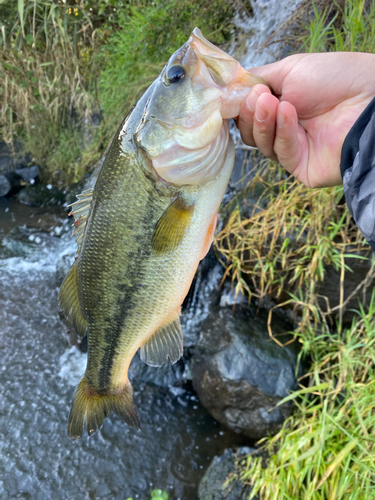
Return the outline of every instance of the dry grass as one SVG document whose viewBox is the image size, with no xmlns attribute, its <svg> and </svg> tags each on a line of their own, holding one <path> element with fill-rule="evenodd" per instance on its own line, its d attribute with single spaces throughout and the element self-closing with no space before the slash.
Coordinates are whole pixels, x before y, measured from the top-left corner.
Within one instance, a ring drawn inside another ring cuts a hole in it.
<svg viewBox="0 0 375 500">
<path fill-rule="evenodd" d="M 353 257 L 369 250 L 368 245 L 352 220 L 343 197 L 343 187 L 310 190 L 291 177 L 287 177 L 284 170 L 276 163 L 266 159 L 261 160 L 256 153 L 257 173 L 249 183 L 240 199 L 231 202 L 223 211 L 228 214 L 226 225 L 216 236 L 215 243 L 226 269 L 226 275 L 230 276 L 238 292 L 261 297 L 268 294 L 277 299 L 285 292 L 296 292 L 302 288 L 307 289 L 309 296 L 313 297 L 316 283 L 324 280 L 326 266 L 331 265 L 338 270 L 344 257 Z M 248 198 L 252 199 L 259 192 L 256 203 L 249 205 Z"/>
<path fill-rule="evenodd" d="M 90 61 L 90 55 L 95 49 L 95 29 L 82 4 L 71 7 L 60 2 L 47 2 L 40 0 L 24 0 L 1 8 L 7 23 L 3 24 L 0 48 L 0 87 L 2 91 L 0 113 L 0 125 L 3 139 L 10 143 L 19 134 L 24 140 L 26 149 L 41 163 L 46 176 L 69 171 L 68 181 L 77 180 L 72 164 L 75 160 L 82 145 L 76 132 L 97 106 L 89 79 L 90 75 L 95 77 L 95 67 L 88 72 L 87 67 Z M 46 166 L 43 162 L 60 143 L 62 154 Z"/>
</svg>

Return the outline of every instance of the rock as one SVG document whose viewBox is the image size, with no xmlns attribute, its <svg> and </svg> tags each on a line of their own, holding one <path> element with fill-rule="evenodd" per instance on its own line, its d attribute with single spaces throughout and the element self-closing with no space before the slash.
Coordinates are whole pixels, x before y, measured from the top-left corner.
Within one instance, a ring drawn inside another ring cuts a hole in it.
<svg viewBox="0 0 375 500">
<path fill-rule="evenodd" d="M 253 306 L 237 306 L 234 316 L 230 307 L 221 308 L 217 303 L 211 310 L 210 316 L 202 323 L 200 336 L 193 359 L 193 384 L 203 406 L 221 423 L 236 432 L 257 439 L 276 432 L 292 411 L 293 405 L 287 404 L 275 408 L 276 404 L 297 386 L 295 376 L 299 344 L 295 342 L 283 348 L 270 338 L 267 329 L 268 313 Z M 274 315 L 272 325 L 274 334 L 289 331 L 293 328 L 282 318 Z M 284 334 L 279 340 L 284 344 L 290 337 Z"/>
<path fill-rule="evenodd" d="M 0 172 L 3 172 L 11 170 L 15 168 L 21 168 L 26 167 L 31 160 L 30 155 L 24 152 L 23 144 L 18 140 L 14 140 L 13 144 L 9 144 L 3 141 L 0 141 Z"/>
<path fill-rule="evenodd" d="M 1 174 L 0 175 L 0 197 L 6 196 L 10 191 L 11 189 L 11 185 L 8 179 L 5 175 Z"/>
<path fill-rule="evenodd" d="M 217 302 L 220 298 L 221 293 L 219 289 L 220 284 L 223 274 L 223 267 L 219 264 L 212 248 L 211 248 L 206 257 L 200 262 L 196 273 L 189 291 L 182 305 L 181 323 L 184 337 L 184 353 L 191 349 L 197 344 L 201 329 L 201 323 L 211 314 L 211 304 Z"/>
<path fill-rule="evenodd" d="M 21 177 L 25 182 L 33 184 L 38 178 L 39 177 L 40 167 L 36 165 L 19 169 L 16 169 L 16 173 L 21 176 Z"/>
<path fill-rule="evenodd" d="M 49 245 L 50 243 L 50 234 L 37 228 L 32 228 L 24 226 L 16 226 L 10 230 L 6 236 L 2 240 L 0 246 L 0 258 L 18 257 L 25 258 L 35 253 L 39 249 Z"/>
<path fill-rule="evenodd" d="M 33 185 L 27 186 L 22 190 L 18 193 L 17 197 L 20 202 L 27 205 L 32 206 L 42 206 L 42 207 L 54 205 L 62 205 L 65 201 L 65 196 L 64 192 L 57 188 L 50 185 L 43 185 Z"/>
<path fill-rule="evenodd" d="M 131 362 L 129 369 L 129 379 L 166 388 L 171 387 L 171 388 L 176 387 L 180 388 L 185 385 L 187 381 L 186 374 L 186 362 L 184 358 L 182 358 L 176 363 L 172 365 L 169 363 L 159 367 L 153 367 L 149 366 L 143 362 L 141 360 L 138 353 L 136 353 Z"/>
<path fill-rule="evenodd" d="M 23 186 L 23 180 L 21 176 L 12 170 L 11 172 L 6 172 L 0 175 L 0 196 L 4 196 L 14 194 L 18 192 Z"/>
<path fill-rule="evenodd" d="M 334 269 L 333 266 L 327 266 L 325 270 L 325 276 L 323 281 L 317 284 L 317 292 L 321 297 L 319 300 L 319 304 L 323 311 L 327 312 L 327 303 L 322 297 L 327 297 L 331 309 L 340 304 L 340 276 L 341 272 Z M 369 258 L 365 260 L 356 258 L 345 257 L 345 264 L 351 268 L 352 272 L 346 270 L 344 284 L 344 302 L 366 278 L 371 268 L 371 255 L 365 255 Z M 366 284 L 366 293 L 363 293 L 363 288 L 353 295 L 346 306 L 346 310 L 343 317 L 344 323 L 349 324 L 355 315 L 354 309 L 358 309 L 359 300 L 364 307 L 369 304 L 375 280 L 375 276 L 372 276 Z M 353 248 L 353 255 L 355 256 L 359 254 Z M 334 314 L 335 316 L 339 313 L 335 310 Z"/>
<path fill-rule="evenodd" d="M 11 188 L 10 191 L 6 194 L 11 195 L 16 194 L 25 184 L 25 183 L 22 178 L 18 173 L 14 171 L 9 171 L 11 172 L 6 172 L 3 174 L 8 180 L 10 184 Z"/>
<path fill-rule="evenodd" d="M 224 485 L 230 474 L 236 471 L 235 463 L 238 457 L 248 455 L 256 450 L 248 447 L 241 447 L 236 453 L 231 449 L 226 449 L 220 457 L 215 457 L 201 480 L 199 485 L 198 494 L 198 500 L 247 500 L 251 491 L 251 487 L 244 485 L 239 481 L 231 482 L 227 485 Z M 254 497 L 254 500 L 258 500 L 258 497 Z"/>
</svg>

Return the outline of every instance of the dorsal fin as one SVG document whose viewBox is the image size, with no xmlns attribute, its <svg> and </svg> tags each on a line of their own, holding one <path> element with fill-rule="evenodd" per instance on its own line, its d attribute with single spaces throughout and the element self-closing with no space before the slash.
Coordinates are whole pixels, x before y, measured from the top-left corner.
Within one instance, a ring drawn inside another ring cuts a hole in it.
<svg viewBox="0 0 375 500">
<path fill-rule="evenodd" d="M 90 213 L 93 196 L 93 190 L 94 189 L 90 188 L 77 195 L 78 201 L 68 206 L 72 207 L 71 211 L 69 215 L 73 215 L 75 220 L 72 225 L 75 229 L 71 236 L 76 235 L 76 241 L 78 245 L 77 253 L 79 253 L 81 246 L 82 240 L 85 230 L 88 217 Z"/>
<path fill-rule="evenodd" d="M 85 335 L 87 328 L 87 323 L 82 313 L 79 298 L 79 291 L 78 272 L 77 263 L 75 262 L 66 277 L 61 287 L 59 295 L 59 303 L 65 314 L 72 322 L 75 329 L 78 334 L 83 337 Z"/>
<path fill-rule="evenodd" d="M 171 322 L 157 330 L 140 349 L 140 354 L 141 360 L 151 366 L 160 366 L 168 362 L 168 357 L 172 364 L 179 360 L 183 353 L 183 336 L 179 316 L 178 314 Z"/>
</svg>

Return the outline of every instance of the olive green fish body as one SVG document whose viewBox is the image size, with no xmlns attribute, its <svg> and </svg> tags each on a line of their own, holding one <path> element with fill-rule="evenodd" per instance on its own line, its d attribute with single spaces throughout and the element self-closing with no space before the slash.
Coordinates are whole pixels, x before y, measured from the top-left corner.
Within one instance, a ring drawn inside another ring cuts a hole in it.
<svg viewBox="0 0 375 500">
<path fill-rule="evenodd" d="M 75 391 L 67 432 L 72 439 L 81 436 L 85 420 L 89 435 L 98 429 L 110 412 L 114 412 L 130 425 L 140 427 L 139 418 L 133 402 L 133 392 L 128 377 L 129 364 L 139 347 L 141 359 L 154 367 L 169 361 L 175 362 L 182 356 L 182 332 L 179 319 L 181 305 L 188 291 L 199 262 L 206 254 L 213 240 L 218 209 L 230 177 L 234 161 L 234 148 L 226 118 L 237 116 L 241 101 L 255 81 L 235 60 L 208 42 L 196 28 L 186 44 L 173 55 L 158 79 L 152 84 L 120 127 L 100 172 L 94 190 L 82 193 L 72 209 L 79 246 L 77 258 L 63 284 L 60 293 L 60 304 L 73 323 L 78 333 L 88 337 L 88 360 L 85 374 Z"/>
<path fill-rule="evenodd" d="M 92 207 L 92 214 L 87 224 L 85 238 L 77 262 L 82 292 L 82 308 L 88 323 L 88 345 L 89 353 L 86 377 L 91 386 L 99 391 L 116 390 L 127 382 L 127 369 L 137 349 L 156 331 L 179 314 L 180 306 L 187 292 L 204 249 L 205 236 L 217 211 L 231 171 L 231 160 L 218 179 L 200 189 L 190 186 L 177 189 L 157 181 L 155 177 L 145 175 L 146 170 L 142 166 L 143 159 L 133 147 L 131 152 L 118 154 L 115 149 L 122 149 L 115 144 L 99 178 L 95 190 L 98 194 Z M 176 196 L 182 196 L 194 203 L 194 212 L 189 228 L 179 246 L 173 252 L 157 252 L 152 247 L 152 238 L 157 222 L 173 201 Z M 210 209 L 212 217 L 207 217 Z M 218 192 L 218 184 L 222 185 Z"/>
</svg>

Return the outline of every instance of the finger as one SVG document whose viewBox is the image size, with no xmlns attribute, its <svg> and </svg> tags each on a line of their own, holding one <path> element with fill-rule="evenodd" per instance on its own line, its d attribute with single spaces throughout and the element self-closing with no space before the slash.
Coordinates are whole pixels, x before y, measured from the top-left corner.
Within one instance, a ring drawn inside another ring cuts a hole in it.
<svg viewBox="0 0 375 500">
<path fill-rule="evenodd" d="M 277 110 L 279 105 L 278 99 L 274 96 L 268 93 L 264 93 L 259 96 L 257 101 L 254 116 L 253 137 L 257 147 L 264 155 L 272 159 L 277 159 L 274 150 L 274 146 L 276 123 Z"/>
<path fill-rule="evenodd" d="M 276 62 L 262 66 L 250 68 L 246 70 L 252 74 L 262 77 L 273 89 L 275 95 L 279 97 L 283 95 L 284 91 L 284 84 L 286 78 L 294 67 L 307 57 L 311 58 L 311 54 L 295 54 Z M 303 72 L 301 76 L 303 77 Z"/>
<path fill-rule="evenodd" d="M 297 113 L 295 107 L 287 101 L 279 103 L 277 111 L 277 120 L 276 135 L 274 145 L 274 150 L 278 160 L 285 169 L 296 177 L 306 185 L 309 185 L 308 180 L 306 164 L 307 154 L 308 149 L 306 132 L 298 123 Z"/>
<path fill-rule="evenodd" d="M 242 103 L 239 116 L 237 121 L 237 125 L 240 131 L 243 142 L 248 145 L 255 147 L 256 145 L 253 136 L 254 110 L 255 112 L 256 103 L 259 97 L 262 93 L 266 93 L 270 94 L 270 89 L 266 86 L 261 84 L 253 87 Z"/>
</svg>

